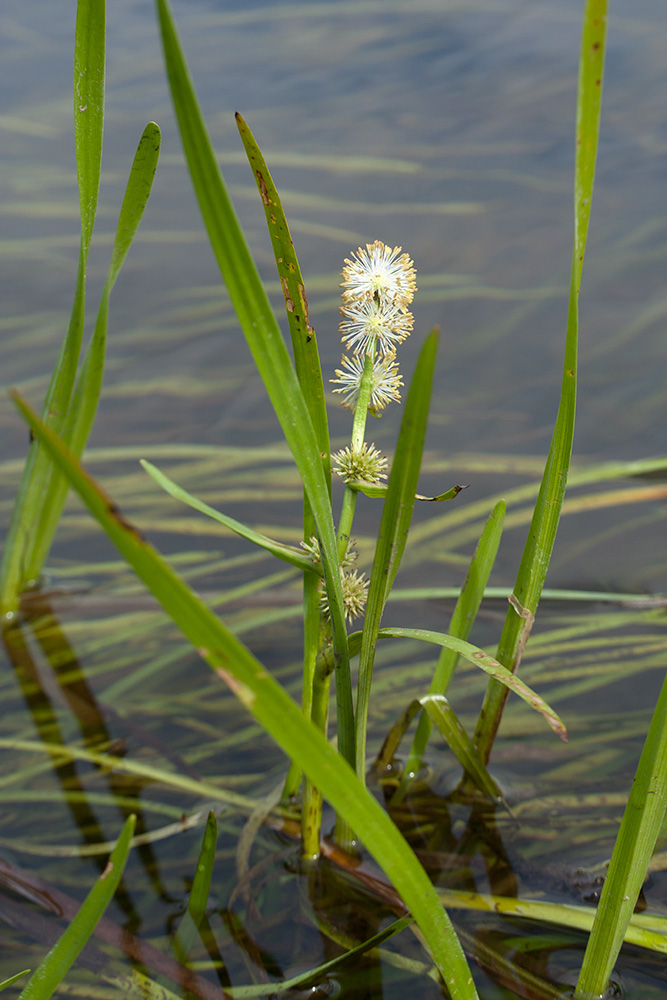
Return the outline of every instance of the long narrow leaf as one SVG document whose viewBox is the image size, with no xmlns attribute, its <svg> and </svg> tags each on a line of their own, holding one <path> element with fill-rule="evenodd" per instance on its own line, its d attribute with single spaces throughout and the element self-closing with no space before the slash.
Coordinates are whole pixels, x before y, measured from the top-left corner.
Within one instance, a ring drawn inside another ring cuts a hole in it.
<svg viewBox="0 0 667 1000">
<path fill-rule="evenodd" d="M 141 223 L 150 195 L 157 167 L 161 145 L 161 134 L 159 126 L 154 122 L 149 122 L 144 129 L 135 153 L 119 214 L 110 263 L 104 285 L 95 326 L 77 384 L 75 396 L 68 421 L 67 440 L 75 454 L 80 455 L 88 438 L 96 410 L 102 383 L 110 295 Z"/>
<path fill-rule="evenodd" d="M 526 899 L 444 889 L 438 889 L 439 895 L 445 905 L 453 909 L 473 910 L 551 924 L 577 930 L 590 931 L 594 922 L 595 912 L 591 907 Z M 657 928 L 647 925 L 644 914 L 634 914 L 630 922 L 625 939 L 630 944 L 663 954 L 667 953 L 667 926 L 664 917 L 654 917 L 660 922 Z M 572 996 L 570 990 L 558 995 L 563 998 Z M 595 1000 L 603 1000 L 604 992 L 595 994 Z M 593 995 L 589 995 L 586 1000 L 594 1000 Z"/>
<path fill-rule="evenodd" d="M 48 1000 L 58 987 L 88 940 L 112 898 L 120 881 L 130 850 L 130 844 L 136 821 L 133 815 L 126 820 L 116 846 L 104 870 L 84 901 L 73 920 L 37 969 L 19 996 L 19 1000 Z"/>
<path fill-rule="evenodd" d="M 584 958 L 575 996 L 581 998 L 602 995 L 607 988 L 610 976 L 628 928 L 667 809 L 667 677 L 657 703 L 617 838 Z"/>
<path fill-rule="evenodd" d="M 517 671 L 538 605 L 555 540 L 567 482 L 573 442 L 576 398 L 579 312 L 578 303 L 593 189 L 599 128 L 606 27 L 607 0 L 586 0 L 582 35 L 577 110 L 574 216 L 574 235 L 565 352 L 560 402 L 549 453 L 515 584 L 512 606 L 508 613 L 498 647 L 498 659 L 513 671 Z M 478 723 L 474 741 L 484 759 L 488 759 L 507 695 L 507 689 L 492 681 L 488 686 Z"/>
<path fill-rule="evenodd" d="M 146 460 L 141 460 L 141 464 L 154 481 L 170 495 L 227 527 L 243 538 L 268 551 L 278 558 L 291 564 L 304 571 L 319 575 L 317 568 L 309 557 L 304 552 L 278 542 L 247 526 L 233 518 L 223 514 L 195 497 L 179 486 L 163 472 Z"/>
<path fill-rule="evenodd" d="M 99 191 L 104 113 L 105 49 L 105 0 L 78 0 L 75 34 L 74 79 L 74 116 L 77 171 L 81 217 L 81 235 L 75 292 L 68 329 L 55 365 L 42 409 L 42 418 L 61 434 L 69 407 L 79 359 L 84 324 L 86 271 Z M 0 615 L 12 614 L 17 610 L 21 592 L 35 574 L 32 548 L 40 542 L 35 526 L 42 512 L 44 493 L 53 469 L 50 459 L 37 442 L 33 442 L 25 464 L 5 543 L 0 571 Z"/>
<path fill-rule="evenodd" d="M 326 482 L 331 496 L 331 459 L 327 411 L 316 333 L 310 322 L 303 277 L 281 201 L 266 162 L 252 133 L 241 115 L 236 113 L 236 122 L 260 194 L 285 303 L 296 374 L 314 429 Z M 320 638 L 319 582 L 309 573 L 303 580 L 304 636 L 304 663 L 302 685 L 302 709 L 307 716 L 311 715 L 316 662 Z M 304 517 L 303 536 L 306 541 L 317 532 L 306 491 L 304 495 Z M 292 765 L 285 784 L 284 795 L 290 797 L 296 793 L 300 778 L 297 769 Z"/>
<path fill-rule="evenodd" d="M 333 750 L 327 740 L 303 715 L 299 707 L 270 674 L 145 540 L 139 531 L 124 519 L 113 502 L 84 471 L 79 462 L 14 392 L 13 397 L 35 434 L 67 475 L 71 483 L 122 554 L 201 655 L 290 758 L 294 760 L 367 846 L 412 912 L 432 952 L 436 964 L 456 1000 L 477 1000 L 477 993 L 458 938 L 425 871 L 395 825 L 358 778 L 347 761 Z"/>
<path fill-rule="evenodd" d="M 427 695 L 420 699 L 414 699 L 401 714 L 396 723 L 392 726 L 374 763 L 373 768 L 380 775 L 390 765 L 400 742 L 415 715 L 423 709 L 430 720 L 434 723 L 466 773 L 472 776 L 480 790 L 494 800 L 502 801 L 502 793 L 478 755 L 462 724 L 443 695 Z"/>
<path fill-rule="evenodd" d="M 112 252 L 112 257 L 101 296 L 95 326 L 77 382 L 69 409 L 64 437 L 75 454 L 81 456 L 90 433 L 97 409 L 103 380 L 110 295 L 114 285 L 140 224 L 150 193 L 160 151 L 160 130 L 156 123 L 150 122 L 144 130 L 134 157 L 119 216 Z M 30 578 L 36 578 L 48 554 L 65 503 L 68 487 L 65 477 L 54 472 L 50 477 L 48 488 L 44 496 L 38 521 L 35 530 L 35 542 L 27 569 Z"/>
<path fill-rule="evenodd" d="M 486 767 L 460 721 L 446 698 L 442 695 L 428 695 L 419 700 L 430 719 L 435 725 L 462 766 L 482 792 L 498 802 L 503 801 L 502 793 Z"/>
<path fill-rule="evenodd" d="M 31 969 L 27 969 L 17 973 L 0 983 L 0 991 L 2 991 L 19 980 L 21 978 L 29 973 Z"/>
<path fill-rule="evenodd" d="M 567 742 L 567 729 L 557 713 L 535 692 L 494 658 L 479 648 L 465 641 L 444 633 L 428 630 L 392 626 L 380 629 L 376 638 L 411 638 L 436 644 L 453 650 L 459 655 L 481 669 L 510 691 L 514 692 L 532 708 L 541 713 L 549 725 L 562 740 Z M 363 632 L 349 635 L 349 649 L 351 658 L 363 648 Z"/>
<path fill-rule="evenodd" d="M 428 336 L 422 348 L 408 394 L 386 495 L 370 581 L 361 649 L 356 715 L 356 770 L 362 781 L 365 771 L 367 721 L 372 675 L 378 631 L 384 607 L 404 550 L 412 514 L 427 422 L 438 338 L 437 331 L 433 330 Z"/>
<path fill-rule="evenodd" d="M 330 446 L 326 403 L 316 335 L 310 321 L 303 277 L 281 201 L 267 164 L 251 131 L 241 115 L 236 113 L 236 122 L 261 198 L 285 303 L 296 372 L 311 419 L 320 450 L 325 475 L 330 474 Z"/>
<path fill-rule="evenodd" d="M 215 857 L 217 837 L 217 821 L 214 813 L 210 810 L 208 817 L 186 911 L 175 932 L 171 947 L 180 961 L 185 962 L 198 935 L 200 927 L 205 917 Z"/>
<path fill-rule="evenodd" d="M 505 513 L 505 501 L 499 501 L 489 516 L 472 558 L 466 577 L 449 624 L 448 634 L 465 641 L 471 630 L 484 595 L 486 586 L 494 563 L 503 529 Z M 411 776 L 418 773 L 431 731 L 431 719 L 425 712 L 420 719 L 410 753 L 406 761 L 402 780 L 392 801 L 397 803 L 404 794 Z M 429 688 L 429 695 L 445 694 L 459 658 L 458 652 L 453 647 L 443 647 Z"/>
<path fill-rule="evenodd" d="M 381 931 L 353 948 L 317 967 L 278 983 L 276 982 L 233 987 L 230 993 L 235 1000 L 246 1000 L 250 998 L 265 996 L 278 996 L 298 990 L 305 992 L 309 984 L 314 988 L 337 970 L 371 951 L 404 929 L 412 923 L 412 917 L 406 916 L 394 921 Z"/>
<path fill-rule="evenodd" d="M 300 473 L 312 512 L 320 544 L 333 632 L 340 750 L 348 761 L 354 762 L 354 722 L 342 594 L 329 490 L 313 425 L 283 339 L 222 178 L 181 49 L 167 0 L 157 0 L 165 58 L 173 100 L 189 171 L 212 248 L 250 349 Z"/>
</svg>

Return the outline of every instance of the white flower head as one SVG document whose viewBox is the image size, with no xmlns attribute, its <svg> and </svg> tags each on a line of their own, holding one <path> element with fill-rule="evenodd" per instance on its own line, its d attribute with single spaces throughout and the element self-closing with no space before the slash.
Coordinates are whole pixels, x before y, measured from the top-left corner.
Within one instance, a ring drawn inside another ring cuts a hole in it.
<svg viewBox="0 0 667 1000">
<path fill-rule="evenodd" d="M 413 315 L 402 306 L 383 303 L 374 298 L 355 301 L 341 306 L 340 311 L 343 317 L 340 326 L 341 339 L 347 348 L 352 348 L 355 353 L 367 353 L 374 354 L 376 346 L 383 355 L 389 355 L 403 341 L 410 335 L 413 327 Z"/>
<path fill-rule="evenodd" d="M 402 378 L 398 371 L 398 364 L 395 360 L 395 350 L 382 357 L 376 357 L 373 362 L 373 368 L 371 376 L 371 392 L 369 406 L 375 412 L 380 411 L 391 401 L 400 401 L 399 388 L 403 385 Z M 341 388 L 335 388 L 332 392 L 343 394 L 342 405 L 352 410 L 356 408 L 365 359 L 364 354 L 342 355 L 342 368 L 335 371 L 338 378 L 329 380 L 335 384 L 340 384 Z"/>
<path fill-rule="evenodd" d="M 351 259 L 345 259 L 345 266 L 342 273 L 342 296 L 344 304 L 361 300 L 376 299 L 382 304 L 390 304 L 405 308 L 411 303 L 416 289 L 416 272 L 412 261 L 407 253 L 402 253 L 402 247 L 390 248 L 381 241 L 377 240 L 371 244 L 366 244 L 366 249 L 359 248 L 351 254 Z"/>
</svg>

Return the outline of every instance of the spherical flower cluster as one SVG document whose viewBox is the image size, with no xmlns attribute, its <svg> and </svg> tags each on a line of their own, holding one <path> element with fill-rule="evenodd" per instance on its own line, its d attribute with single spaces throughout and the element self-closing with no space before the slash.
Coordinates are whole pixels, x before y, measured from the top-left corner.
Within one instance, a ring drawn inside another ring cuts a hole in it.
<svg viewBox="0 0 667 1000">
<path fill-rule="evenodd" d="M 350 570 L 344 570 L 341 566 L 341 583 L 343 598 L 343 609 L 345 618 L 349 622 L 362 615 L 365 607 L 368 593 L 369 582 L 364 573 L 359 573 L 356 569 Z M 331 617 L 327 595 L 324 590 L 320 598 L 320 611 L 326 618 Z"/>
<path fill-rule="evenodd" d="M 382 357 L 374 358 L 371 380 L 370 408 L 376 413 L 381 410 L 392 400 L 400 401 L 399 387 L 403 384 L 401 376 L 398 372 L 398 364 L 395 360 L 395 350 Z M 336 369 L 337 378 L 330 381 L 335 384 L 339 384 L 341 388 L 334 389 L 333 393 L 343 393 L 342 404 L 349 409 L 354 410 L 358 401 L 360 384 L 364 366 L 364 356 L 355 354 L 342 356 L 342 369 Z"/>
<path fill-rule="evenodd" d="M 350 303 L 357 304 L 361 301 L 375 298 L 382 305 L 390 304 L 403 308 L 409 306 L 416 290 L 415 271 L 412 261 L 407 253 L 401 253 L 402 248 L 398 247 L 391 249 L 378 240 L 371 244 L 367 244 L 365 251 L 361 248 L 351 254 L 351 259 L 345 259 L 345 266 L 343 270 L 342 296 L 344 305 Z"/>
<path fill-rule="evenodd" d="M 340 310 L 343 318 L 340 324 L 341 339 L 347 348 L 352 348 L 355 354 L 364 353 L 374 355 L 376 347 L 383 355 L 395 352 L 395 347 L 406 339 L 411 334 L 413 323 L 413 316 L 406 308 L 390 303 L 383 303 L 375 297 L 370 299 L 361 299 L 355 303 L 341 306 Z"/>
<path fill-rule="evenodd" d="M 386 479 L 387 460 L 375 446 L 364 442 L 359 450 L 352 449 L 348 446 L 333 455 L 334 471 L 346 482 L 353 480 L 363 480 L 367 482 L 376 483 L 382 479 Z"/>
</svg>

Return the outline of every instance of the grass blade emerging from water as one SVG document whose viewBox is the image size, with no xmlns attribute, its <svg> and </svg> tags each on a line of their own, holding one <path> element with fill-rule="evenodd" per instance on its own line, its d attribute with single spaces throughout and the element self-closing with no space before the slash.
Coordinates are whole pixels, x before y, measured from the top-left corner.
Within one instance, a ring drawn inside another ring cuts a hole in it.
<svg viewBox="0 0 667 1000">
<path fill-rule="evenodd" d="M 574 234 L 566 340 L 561 396 L 550 449 L 512 597 L 497 653 L 498 659 L 512 671 L 517 671 L 539 602 L 554 544 L 566 487 L 573 441 L 576 398 L 579 313 L 578 301 L 593 189 L 599 129 L 606 26 L 606 0 L 586 0 L 582 35 L 577 105 Z M 488 686 L 474 740 L 484 760 L 489 757 L 507 696 L 507 690 L 492 681 Z"/>
<path fill-rule="evenodd" d="M 423 709 L 429 720 L 436 725 L 439 731 L 463 768 L 473 779 L 480 790 L 495 801 L 502 801 L 501 792 L 474 748 L 462 724 L 443 695 L 436 694 L 413 700 L 404 711 L 390 730 L 374 763 L 373 768 L 378 774 L 384 773 L 391 763 L 399 744 L 415 715 Z"/>
<path fill-rule="evenodd" d="M 119 216 L 112 252 L 112 257 L 102 292 L 94 329 L 77 382 L 68 414 L 64 438 L 77 456 L 82 454 L 94 421 L 102 386 L 105 358 L 110 295 L 140 224 L 150 194 L 160 149 L 160 128 L 152 121 L 145 128 L 135 154 Z M 28 565 L 29 578 L 36 578 L 47 556 L 65 503 L 68 487 L 66 478 L 54 471 L 50 478 L 48 489 L 44 497 L 37 526 L 31 560 Z"/>
<path fill-rule="evenodd" d="M 105 0 L 78 0 L 75 35 L 74 76 L 74 117 L 77 172 L 81 219 L 81 237 L 74 299 L 67 333 L 56 363 L 42 409 L 43 420 L 61 434 L 64 428 L 76 377 L 84 325 L 86 273 L 99 193 L 104 115 L 105 57 Z M 36 534 L 36 525 L 41 516 L 44 494 L 53 470 L 51 458 L 36 442 L 32 442 L 15 502 L 0 571 L 0 615 L 11 614 L 17 610 L 22 589 L 42 570 L 35 562 L 34 549 L 41 541 Z"/>
<path fill-rule="evenodd" d="M 135 816 L 130 816 L 126 821 L 116 846 L 105 869 L 85 899 L 75 917 L 57 942 L 42 962 L 20 994 L 19 1000 L 48 1000 L 59 986 L 71 966 L 85 945 L 112 898 L 120 881 L 130 850 L 130 844 L 135 824 Z"/>
<path fill-rule="evenodd" d="M 476 989 L 458 938 L 430 880 L 400 832 L 341 755 L 334 752 L 324 736 L 303 715 L 301 709 L 269 673 L 143 538 L 139 531 L 124 519 L 114 504 L 81 467 L 80 463 L 14 392 L 14 400 L 32 428 L 116 546 L 200 654 L 291 759 L 295 761 L 350 827 L 360 836 L 410 909 L 453 996 L 460 1000 L 478 1000 Z"/>
<path fill-rule="evenodd" d="M 237 112 L 236 122 L 260 194 L 285 303 L 296 373 L 313 426 L 319 449 L 324 473 L 331 498 L 331 460 L 327 410 L 316 334 L 309 320 L 308 306 L 302 274 L 280 198 L 265 160 L 247 124 Z M 313 689 L 320 635 L 319 581 L 308 573 L 303 579 L 304 635 L 304 667 L 302 683 L 302 705 L 304 714 L 310 717 L 313 705 Z M 305 542 L 317 533 L 308 498 L 305 493 L 303 535 Z M 284 794 L 286 798 L 296 793 L 300 776 L 292 765 L 285 784 Z M 305 797 L 311 794 L 304 789 Z M 317 839 L 319 844 L 319 821 Z"/>
<path fill-rule="evenodd" d="M 465 641 L 468 637 L 485 593 L 485 589 L 494 563 L 503 529 L 505 513 L 505 503 L 501 500 L 495 506 L 490 515 L 477 545 L 447 630 L 450 635 Z M 401 781 L 393 797 L 395 804 L 403 798 L 411 777 L 419 772 L 432 728 L 432 722 L 429 714 L 423 713 L 419 721 L 410 753 L 406 761 Z M 443 647 L 429 689 L 431 695 L 445 695 L 459 658 L 458 652 L 453 647 Z"/>
<path fill-rule="evenodd" d="M 171 948 L 181 962 L 185 963 L 192 947 L 199 933 L 199 929 L 205 917 L 215 857 L 217 838 L 217 821 L 214 813 L 210 810 L 208 817 L 197 864 L 188 901 L 187 909 L 176 929 Z"/>
<path fill-rule="evenodd" d="M 332 624 L 335 655 L 339 745 L 344 758 L 354 764 L 354 718 L 341 585 L 330 497 L 330 482 L 324 472 L 318 444 L 310 415 L 279 327 L 229 197 L 204 123 L 178 38 L 167 0 L 157 0 L 165 57 L 173 100 L 189 171 L 215 256 L 250 349 L 300 473 L 314 519 L 320 545 Z"/>
<path fill-rule="evenodd" d="M 271 995 L 277 997 L 295 990 L 306 992 L 309 986 L 314 990 L 334 972 L 352 962 L 354 958 L 360 957 L 370 952 L 384 942 L 399 933 L 412 923 L 412 916 L 401 917 L 379 932 L 355 947 L 317 967 L 283 981 L 264 984 L 256 984 L 246 987 L 234 987 L 229 991 L 234 1000 L 243 1000 L 247 998 Z"/>
<path fill-rule="evenodd" d="M 593 927 L 584 958 L 575 996 L 584 1000 L 602 995 L 607 988 L 611 973 L 627 931 L 667 809 L 667 679 L 665 679 L 655 710 L 625 811 L 598 906 Z"/>
<path fill-rule="evenodd" d="M 405 547 L 413 509 L 428 416 L 433 373 L 435 365 L 438 339 L 437 331 L 433 329 L 423 345 L 407 398 L 386 496 L 371 575 L 361 646 L 356 714 L 357 774 L 363 782 L 365 773 L 367 722 L 373 666 L 381 617 Z"/>
</svg>

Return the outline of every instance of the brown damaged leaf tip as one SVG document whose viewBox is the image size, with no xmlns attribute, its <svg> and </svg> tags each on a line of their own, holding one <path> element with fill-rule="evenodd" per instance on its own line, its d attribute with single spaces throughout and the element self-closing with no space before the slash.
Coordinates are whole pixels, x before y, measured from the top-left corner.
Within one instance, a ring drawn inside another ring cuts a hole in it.
<svg viewBox="0 0 667 1000">
<path fill-rule="evenodd" d="M 415 494 L 415 499 L 424 502 L 440 502 L 444 499 L 452 499 L 458 495 L 462 491 L 470 487 L 468 483 L 464 485 L 456 485 L 448 492 L 452 495 L 444 494 L 431 497 Z"/>
</svg>

